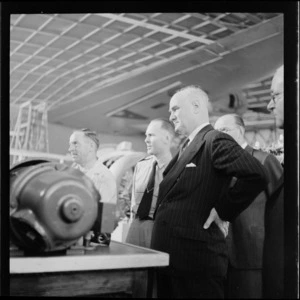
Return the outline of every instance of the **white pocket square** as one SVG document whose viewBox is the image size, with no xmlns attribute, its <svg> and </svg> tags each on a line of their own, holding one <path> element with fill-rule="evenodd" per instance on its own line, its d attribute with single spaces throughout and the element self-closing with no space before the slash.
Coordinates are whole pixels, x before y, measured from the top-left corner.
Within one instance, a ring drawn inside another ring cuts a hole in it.
<svg viewBox="0 0 300 300">
<path fill-rule="evenodd" d="M 193 163 L 190 163 L 185 166 L 187 167 L 195 167 L 197 166 Z"/>
</svg>

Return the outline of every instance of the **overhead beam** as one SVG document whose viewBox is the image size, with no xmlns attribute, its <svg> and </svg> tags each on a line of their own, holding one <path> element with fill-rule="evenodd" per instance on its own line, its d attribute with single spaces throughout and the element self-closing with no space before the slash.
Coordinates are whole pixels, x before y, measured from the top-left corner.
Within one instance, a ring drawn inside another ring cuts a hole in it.
<svg viewBox="0 0 300 300">
<path fill-rule="evenodd" d="M 142 97 L 120 107 L 106 114 L 107 117 L 110 117 L 119 112 L 132 106 L 140 103 L 145 101 L 146 100 L 164 92 L 168 90 L 177 86 L 179 87 L 181 84 L 180 80 L 179 82 L 178 80 L 177 82 L 170 84 L 160 89 L 150 93 Z"/>
<path fill-rule="evenodd" d="M 112 19 L 125 22 L 131 24 L 132 24 L 153 30 L 159 32 L 161 32 L 172 35 L 176 37 L 182 37 L 190 40 L 195 41 L 209 45 L 210 44 L 214 43 L 214 41 L 204 38 L 195 36 L 187 33 L 181 32 L 161 26 L 153 25 L 155 24 L 146 23 L 146 19 L 145 21 L 140 21 L 136 20 L 126 17 L 115 14 L 111 14 L 107 13 L 109 14 L 100 14 L 98 15 L 103 15 Z"/>
<path fill-rule="evenodd" d="M 103 99 L 91 104 L 83 106 L 67 113 L 62 114 L 58 116 L 55 121 L 56 121 L 62 118 L 65 118 L 78 113 L 82 111 L 90 109 L 97 106 L 101 104 L 103 104 L 136 91 L 149 86 L 154 85 L 163 81 L 171 78 L 185 73 L 196 69 L 216 61 L 222 59 L 221 55 L 209 60 L 195 66 L 190 67 L 168 75 L 142 85 L 140 85 L 132 89 L 127 90 L 123 92 L 108 98 Z M 86 96 L 91 93 L 87 93 L 87 94 L 83 96 Z M 97 92 L 98 90 L 94 91 L 92 92 Z M 82 98 L 82 95 L 80 95 L 80 98 Z"/>
<path fill-rule="evenodd" d="M 266 21 L 261 24 L 258 24 L 246 29 L 239 33 L 235 33 L 233 38 L 230 36 L 222 39 L 222 42 L 225 46 L 225 51 L 219 53 L 217 57 L 197 65 L 192 66 L 162 77 L 153 81 L 126 91 L 122 93 L 105 99 L 97 100 L 97 102 L 82 106 L 82 107 L 57 116 L 55 119 L 58 120 L 95 107 L 102 104 L 116 99 L 141 89 L 172 78 L 173 77 L 183 74 L 219 60 L 225 55 L 272 37 L 281 33 L 283 25 L 283 17 L 281 16 Z M 151 66 L 136 72 L 132 72 L 131 76 L 126 77 L 122 76 L 117 80 L 110 81 L 98 87 L 92 91 L 88 91 L 75 97 L 67 103 L 79 101 L 90 94 L 98 92 L 103 89 L 113 85 L 125 79 L 127 80 L 141 74 L 146 71 L 151 71 Z M 198 50 L 193 52 L 196 53 L 200 51 Z M 170 63 L 173 60 L 169 60 Z M 64 103 L 60 104 L 64 106 Z"/>
</svg>

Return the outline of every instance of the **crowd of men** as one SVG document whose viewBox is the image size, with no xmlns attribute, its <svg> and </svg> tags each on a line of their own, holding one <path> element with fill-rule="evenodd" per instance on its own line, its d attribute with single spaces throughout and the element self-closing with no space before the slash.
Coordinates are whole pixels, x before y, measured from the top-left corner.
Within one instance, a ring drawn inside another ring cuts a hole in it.
<svg viewBox="0 0 300 300">
<path fill-rule="evenodd" d="M 188 86 L 176 92 L 172 97 L 169 104 L 170 119 L 153 119 L 147 127 L 145 140 L 148 155 L 136 164 L 133 177 L 131 207 L 131 223 L 126 242 L 168 253 L 170 258 L 169 267 L 157 269 L 154 296 L 160 298 L 283 298 L 283 244 L 283 168 L 275 156 L 252 148 L 245 139 L 245 125 L 241 116 L 235 114 L 225 115 L 219 118 L 213 126 L 209 122 L 208 96 L 204 90 L 197 86 Z M 70 138 L 70 152 L 74 161 L 74 167 L 78 168 L 92 179 L 104 202 L 117 203 L 117 190 L 115 181 L 108 168 L 103 165 L 97 157 L 99 141 L 95 132 L 86 129 L 74 131 Z M 277 128 L 284 128 L 283 109 L 283 65 L 276 72 L 272 81 L 271 98 L 268 109 L 274 113 Z M 176 155 L 171 154 L 172 142 L 176 133 L 186 137 Z M 138 278 L 142 296 L 146 294 L 147 278 Z"/>
</svg>

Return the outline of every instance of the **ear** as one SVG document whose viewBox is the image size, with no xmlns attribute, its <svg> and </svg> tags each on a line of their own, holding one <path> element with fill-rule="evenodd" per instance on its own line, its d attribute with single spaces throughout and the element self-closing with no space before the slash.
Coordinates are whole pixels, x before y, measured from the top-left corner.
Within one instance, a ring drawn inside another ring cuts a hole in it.
<svg viewBox="0 0 300 300">
<path fill-rule="evenodd" d="M 238 126 L 238 136 L 237 137 L 240 141 L 240 139 L 243 140 L 244 138 L 244 129 L 240 126 Z"/>
<path fill-rule="evenodd" d="M 200 111 L 200 104 L 195 100 L 193 100 L 192 103 L 193 110 L 197 115 Z"/>
<path fill-rule="evenodd" d="M 243 127 L 239 127 L 240 132 L 243 137 L 245 133 L 245 129 Z"/>
<path fill-rule="evenodd" d="M 95 146 L 93 142 L 91 141 L 89 142 L 90 148 L 93 152 Z"/>
<path fill-rule="evenodd" d="M 166 131 L 165 138 L 168 143 L 169 143 L 171 139 L 170 134 L 167 132 Z"/>
</svg>

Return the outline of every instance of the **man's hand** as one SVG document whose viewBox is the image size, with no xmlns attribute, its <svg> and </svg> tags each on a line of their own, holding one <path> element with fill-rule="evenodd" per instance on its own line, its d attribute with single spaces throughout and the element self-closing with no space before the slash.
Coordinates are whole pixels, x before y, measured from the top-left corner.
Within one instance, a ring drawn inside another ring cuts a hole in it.
<svg viewBox="0 0 300 300">
<path fill-rule="evenodd" d="M 218 215 L 217 210 L 216 212 L 215 208 L 212 208 L 211 212 L 210 210 L 210 214 L 203 227 L 204 229 L 208 229 L 213 221 L 214 222 L 215 222 L 220 229 L 224 235 L 225 239 L 226 238 L 228 234 L 229 222 L 221 220 Z"/>
</svg>

